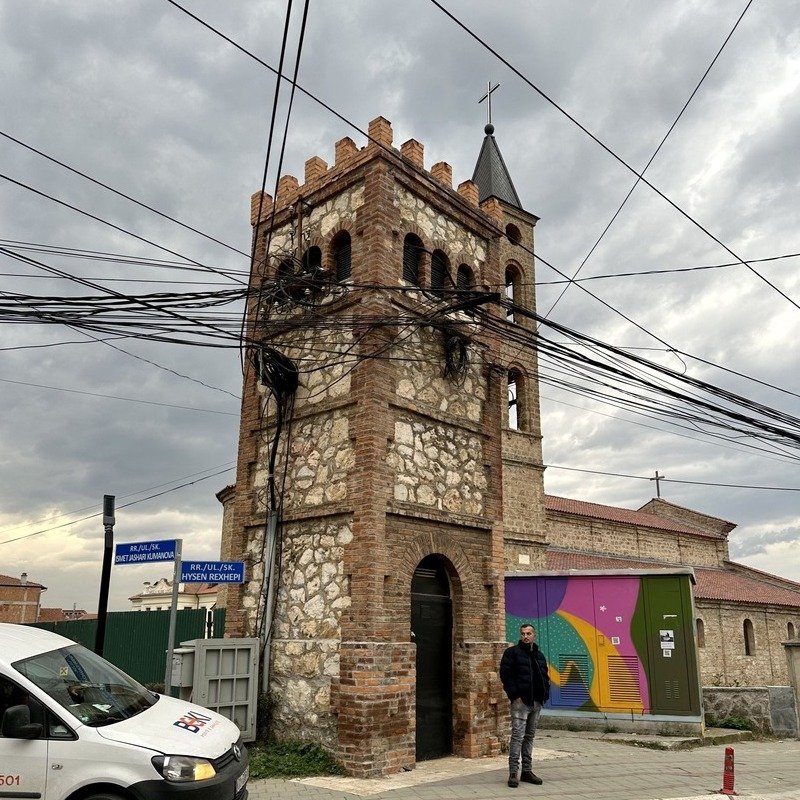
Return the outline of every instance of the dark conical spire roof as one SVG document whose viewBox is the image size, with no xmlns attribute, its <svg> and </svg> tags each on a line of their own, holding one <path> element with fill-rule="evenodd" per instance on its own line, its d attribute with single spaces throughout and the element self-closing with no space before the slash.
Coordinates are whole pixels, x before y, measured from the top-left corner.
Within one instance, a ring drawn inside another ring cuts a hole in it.
<svg viewBox="0 0 800 800">
<path fill-rule="evenodd" d="M 522 208 L 520 201 L 494 137 L 494 126 L 488 123 L 485 127 L 486 134 L 474 171 L 472 180 L 479 188 L 479 201 L 482 202 L 491 196 L 517 208 Z"/>
</svg>

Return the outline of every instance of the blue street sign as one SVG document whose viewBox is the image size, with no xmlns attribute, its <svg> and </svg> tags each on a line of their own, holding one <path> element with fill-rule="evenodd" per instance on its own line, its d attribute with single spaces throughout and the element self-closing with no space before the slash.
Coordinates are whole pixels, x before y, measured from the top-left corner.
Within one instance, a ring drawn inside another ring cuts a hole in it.
<svg viewBox="0 0 800 800">
<path fill-rule="evenodd" d="M 196 561 L 181 561 L 181 575 L 180 582 L 185 583 L 195 582 L 204 583 L 241 583 L 245 582 L 244 567 L 244 562 L 218 562 Z"/>
<path fill-rule="evenodd" d="M 121 543 L 116 545 L 115 552 L 114 564 L 136 564 L 175 560 L 176 540 L 157 541 L 132 543 Z"/>
</svg>

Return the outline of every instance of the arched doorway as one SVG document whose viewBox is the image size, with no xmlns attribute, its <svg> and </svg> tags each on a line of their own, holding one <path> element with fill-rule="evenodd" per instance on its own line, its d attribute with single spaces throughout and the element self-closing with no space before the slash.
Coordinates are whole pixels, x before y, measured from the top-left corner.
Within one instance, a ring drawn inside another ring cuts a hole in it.
<svg viewBox="0 0 800 800">
<path fill-rule="evenodd" d="M 416 647 L 416 757 L 418 761 L 438 758 L 452 753 L 452 729 L 453 725 L 452 702 L 453 691 L 452 644 L 453 613 L 449 579 L 441 556 L 429 555 L 420 562 L 414 572 L 411 587 L 411 628 Z"/>
</svg>

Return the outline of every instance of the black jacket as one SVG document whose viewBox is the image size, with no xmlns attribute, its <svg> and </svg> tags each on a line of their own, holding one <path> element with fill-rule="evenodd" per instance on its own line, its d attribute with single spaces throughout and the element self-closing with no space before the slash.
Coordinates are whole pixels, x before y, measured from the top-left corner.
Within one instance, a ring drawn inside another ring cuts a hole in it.
<svg viewBox="0 0 800 800">
<path fill-rule="evenodd" d="M 547 662 L 542 652 L 535 643 L 529 646 L 519 640 L 518 644 L 507 649 L 502 656 L 500 667 L 500 676 L 505 692 L 511 702 L 520 697 L 527 705 L 532 705 L 534 700 L 544 704 L 549 699 L 550 683 Z"/>
</svg>

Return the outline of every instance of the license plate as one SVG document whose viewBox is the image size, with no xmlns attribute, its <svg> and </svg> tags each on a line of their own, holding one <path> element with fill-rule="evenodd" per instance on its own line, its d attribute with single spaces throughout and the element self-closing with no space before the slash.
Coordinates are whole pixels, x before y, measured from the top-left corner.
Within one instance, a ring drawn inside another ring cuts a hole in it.
<svg viewBox="0 0 800 800">
<path fill-rule="evenodd" d="M 243 773 L 236 779 L 235 788 L 235 796 L 238 795 L 247 782 L 249 778 L 249 764 Z"/>
</svg>

